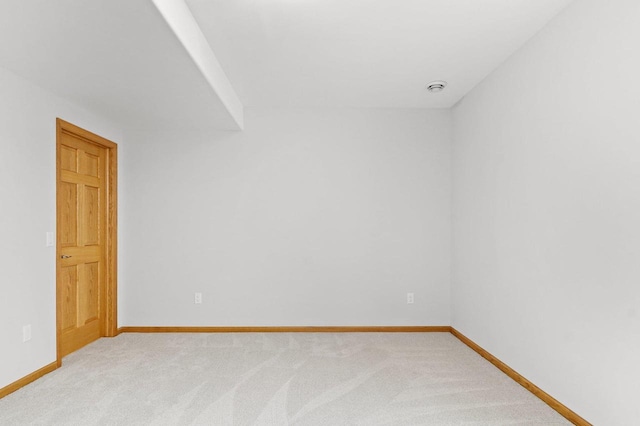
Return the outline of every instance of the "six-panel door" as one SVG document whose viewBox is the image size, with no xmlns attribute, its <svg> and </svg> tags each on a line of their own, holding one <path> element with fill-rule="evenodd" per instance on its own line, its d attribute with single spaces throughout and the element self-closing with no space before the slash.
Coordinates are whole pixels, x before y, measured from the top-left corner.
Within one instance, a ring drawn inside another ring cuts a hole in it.
<svg viewBox="0 0 640 426">
<path fill-rule="evenodd" d="M 104 313 L 106 214 L 106 149 L 75 136 L 63 132 L 59 153 L 58 213 L 59 271 L 58 281 L 59 307 L 58 331 L 60 356 L 64 356 L 99 338 L 103 332 L 101 318 Z"/>
</svg>

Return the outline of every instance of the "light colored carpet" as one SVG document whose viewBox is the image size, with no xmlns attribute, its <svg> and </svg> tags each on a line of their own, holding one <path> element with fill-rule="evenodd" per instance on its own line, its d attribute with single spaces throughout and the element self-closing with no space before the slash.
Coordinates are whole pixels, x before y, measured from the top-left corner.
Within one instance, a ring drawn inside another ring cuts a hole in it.
<svg viewBox="0 0 640 426">
<path fill-rule="evenodd" d="M 0 400 L 0 425 L 60 424 L 71 425 L 354 425 L 492 425 L 523 424 L 533 425 L 570 424 L 553 410 L 448 333 L 241 333 L 219 334 L 142 334 L 126 333 L 112 339 L 102 339 L 65 358 L 62 368 Z"/>
</svg>

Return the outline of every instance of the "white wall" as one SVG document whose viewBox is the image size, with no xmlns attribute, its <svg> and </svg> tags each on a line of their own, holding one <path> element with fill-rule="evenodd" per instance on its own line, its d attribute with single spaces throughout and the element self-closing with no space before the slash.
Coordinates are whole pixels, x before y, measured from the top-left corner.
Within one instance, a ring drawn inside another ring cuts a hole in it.
<svg viewBox="0 0 640 426">
<path fill-rule="evenodd" d="M 0 67 L 0 268 L 2 272 L 0 280 L 0 388 L 56 360 L 55 297 L 55 247 L 45 247 L 46 231 L 55 231 L 55 177 L 56 116 L 118 142 L 122 136 L 114 126 L 9 72 Z M 32 325 L 32 340 L 22 343 L 22 327 L 27 324 Z"/>
<path fill-rule="evenodd" d="M 453 195 L 454 252 L 453 269 L 453 326 L 594 424 L 619 425 L 637 424 L 640 414 L 640 158 L 640 3 L 636 0 L 577 0 L 454 108 Z"/>
<path fill-rule="evenodd" d="M 121 256 L 122 271 L 120 317 L 121 325 L 193 326 L 362 325 L 438 325 L 450 323 L 450 112 L 421 110 L 264 110 L 248 108 L 245 112 L 245 131 L 204 134 L 127 132 L 128 150 L 123 165 L 129 172 L 125 238 L 126 254 Z M 194 305 L 194 292 L 203 292 L 203 305 Z M 415 292 L 415 305 L 406 305 L 406 292 Z"/>
</svg>

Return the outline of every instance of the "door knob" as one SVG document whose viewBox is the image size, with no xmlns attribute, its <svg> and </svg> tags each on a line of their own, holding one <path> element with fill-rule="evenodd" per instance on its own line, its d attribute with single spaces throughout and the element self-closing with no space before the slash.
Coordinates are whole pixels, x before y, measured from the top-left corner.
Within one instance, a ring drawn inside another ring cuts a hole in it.
<svg viewBox="0 0 640 426">
<path fill-rule="evenodd" d="M 69 255 L 61 255 L 61 258 L 64 259 L 70 258 L 73 256 Z"/>
</svg>

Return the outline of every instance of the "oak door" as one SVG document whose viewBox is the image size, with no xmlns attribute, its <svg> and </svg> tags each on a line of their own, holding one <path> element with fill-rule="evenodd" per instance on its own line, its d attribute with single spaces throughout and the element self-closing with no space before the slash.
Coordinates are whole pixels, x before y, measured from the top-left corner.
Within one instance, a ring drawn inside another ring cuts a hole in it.
<svg viewBox="0 0 640 426">
<path fill-rule="evenodd" d="M 106 250 L 106 225 L 107 213 L 106 196 L 107 150 L 80 137 L 66 133 L 61 133 L 58 150 L 57 211 L 57 237 L 58 241 L 57 258 L 58 341 L 59 359 L 104 335 L 105 296 Z"/>
</svg>

